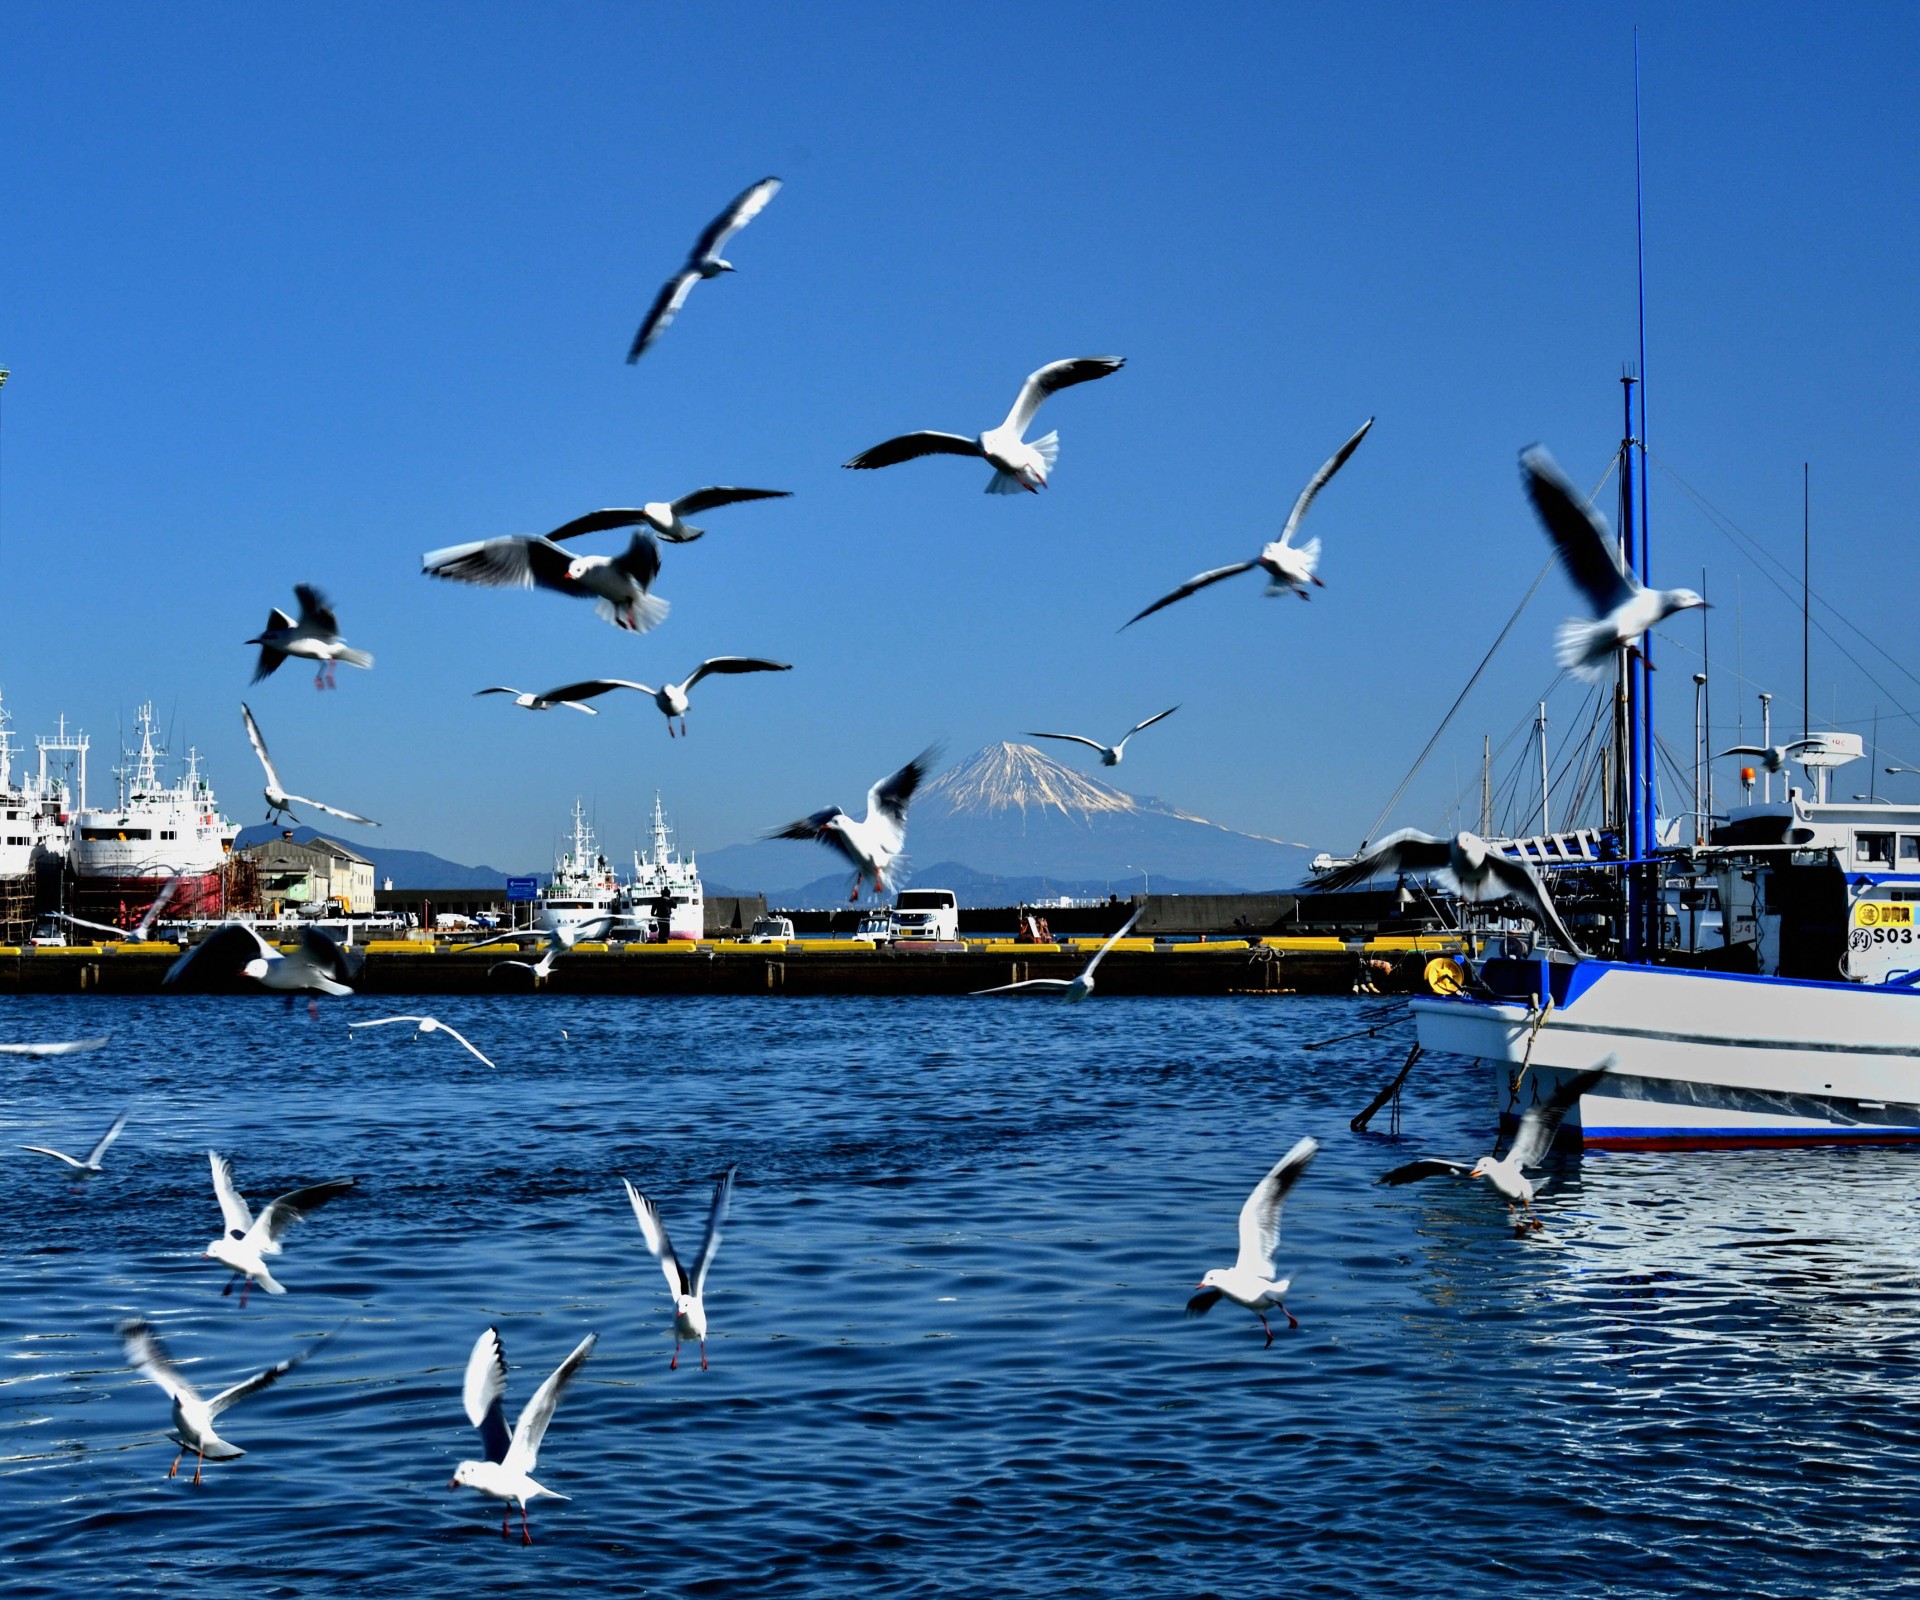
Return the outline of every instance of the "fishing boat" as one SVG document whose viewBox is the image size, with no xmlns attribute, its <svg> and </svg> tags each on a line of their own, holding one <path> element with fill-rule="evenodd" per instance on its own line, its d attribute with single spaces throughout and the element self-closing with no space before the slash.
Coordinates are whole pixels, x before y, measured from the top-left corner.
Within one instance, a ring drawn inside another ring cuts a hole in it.
<svg viewBox="0 0 1920 1600">
<path fill-rule="evenodd" d="M 56 877 L 67 855 L 70 821 L 64 784 L 58 776 L 49 777 L 43 748 L 40 773 L 15 780 L 12 760 L 17 752 L 8 712 L 0 704 L 0 945 L 21 945 L 33 931 L 40 881 Z"/>
<path fill-rule="evenodd" d="M 538 923 L 541 928 L 567 940 L 604 937 L 620 917 L 622 888 L 605 855 L 600 853 L 580 799 L 575 798 L 570 845 L 557 857 L 550 881 L 539 893 Z"/>
<path fill-rule="evenodd" d="M 634 853 L 634 874 L 622 901 L 628 920 L 644 928 L 647 937 L 660 941 L 697 941 L 705 935 L 704 890 L 693 855 L 683 855 L 674 847 L 657 790 L 653 808 L 650 849 Z"/>
</svg>

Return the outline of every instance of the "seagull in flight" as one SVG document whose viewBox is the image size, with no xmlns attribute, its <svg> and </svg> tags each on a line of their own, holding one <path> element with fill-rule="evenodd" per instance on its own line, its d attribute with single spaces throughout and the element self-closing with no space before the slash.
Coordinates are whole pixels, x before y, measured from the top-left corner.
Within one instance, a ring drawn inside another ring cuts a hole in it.
<svg viewBox="0 0 1920 1600">
<path fill-rule="evenodd" d="M 491 1068 L 498 1068 L 491 1060 L 453 1027 L 431 1016 L 416 1016 L 406 1015 L 348 1023 L 350 1033 L 360 1029 L 399 1023 L 416 1025 L 415 1037 L 443 1032 L 462 1046 L 477 1059 Z"/>
<path fill-rule="evenodd" d="M 596 615 L 627 632 L 646 632 L 659 625 L 670 611 L 670 602 L 649 592 L 661 569 L 658 544 L 651 532 L 637 532 L 622 555 L 572 555 L 547 536 L 511 535 L 438 549 L 422 556 L 422 570 L 428 576 L 489 587 L 543 588 L 576 598 L 594 599 Z"/>
<path fill-rule="evenodd" d="M 218 928 L 199 944 L 188 949 L 171 965 L 161 985 L 189 992 L 219 992 L 245 978 L 272 992 L 309 995 L 309 1015 L 317 1015 L 317 994 L 341 996 L 351 994 L 357 963 L 320 929 L 302 927 L 295 952 L 290 956 L 265 941 L 251 925 L 232 921 Z"/>
<path fill-rule="evenodd" d="M 371 654 L 346 646 L 339 634 L 337 618 L 327 598 L 315 587 L 300 583 L 294 591 L 301 611 L 297 622 L 278 607 L 272 609 L 262 634 L 244 642 L 262 647 L 252 682 L 258 682 L 274 673 L 288 655 L 311 659 L 321 663 L 315 679 L 315 689 L 336 688 L 335 673 L 338 662 L 369 670 L 375 665 Z"/>
<path fill-rule="evenodd" d="M 720 255 L 732 237 L 763 210 L 783 185 L 777 177 L 767 176 L 743 191 L 703 232 L 680 271 L 664 284 L 635 335 L 626 359 L 629 365 L 636 363 L 668 328 L 685 303 L 694 284 L 737 269 Z"/>
<path fill-rule="evenodd" d="M 1309 1137 L 1300 1139 L 1262 1178 L 1242 1206 L 1238 1221 L 1238 1252 L 1234 1267 L 1207 1271 L 1186 1308 L 1190 1317 L 1204 1314 L 1223 1296 L 1253 1312 L 1262 1324 L 1270 1348 L 1274 1335 L 1265 1313 L 1270 1308 L 1278 1308 L 1287 1318 L 1290 1328 L 1298 1328 L 1298 1321 L 1283 1303 L 1291 1279 L 1273 1279 L 1282 1203 L 1318 1149 L 1317 1141 Z"/>
<path fill-rule="evenodd" d="M 1093 994 L 1095 987 L 1093 974 L 1100 962 L 1131 929 L 1145 910 L 1144 902 L 1101 947 L 1080 973 L 1071 980 L 1049 979 L 1034 979 L 972 992 L 976 995 L 1024 993 L 1037 996 L 1054 997 L 1076 1002 L 1086 999 Z"/>
<path fill-rule="evenodd" d="M 1678 611 L 1707 606 L 1705 599 L 1691 589 L 1649 590 L 1624 568 L 1607 523 L 1565 477 L 1550 454 L 1536 444 L 1521 454 L 1522 480 L 1542 524 L 1554 545 L 1564 572 L 1586 600 L 1592 620 L 1573 618 L 1563 622 L 1556 635 L 1556 657 L 1561 668 L 1588 682 L 1600 681 L 1612 669 L 1615 652 L 1638 641 L 1647 630 Z"/>
<path fill-rule="evenodd" d="M 131 931 L 86 920 L 64 912 L 56 914 L 71 925 L 111 936 L 117 940 L 132 943 L 142 943 L 148 940 L 154 926 L 178 890 L 180 876 L 174 871 L 167 878 L 144 914 Z"/>
<path fill-rule="evenodd" d="M 514 706 L 535 711 L 543 711 L 562 706 L 591 715 L 599 714 L 595 708 L 561 697 L 558 691 L 549 691 L 545 695 L 520 690 L 510 686 L 492 686 L 475 692 L 475 697 L 486 695 L 509 695 Z"/>
<path fill-rule="evenodd" d="M 355 1178 L 337 1179 L 303 1187 L 276 1198 L 262 1210 L 257 1220 L 236 1188 L 230 1163 L 217 1152 L 208 1152 L 213 1181 L 224 1224 L 223 1235 L 209 1242 L 202 1259 L 214 1259 L 235 1273 L 221 1293 L 230 1294 L 235 1282 L 242 1283 L 240 1306 L 244 1310 L 251 1286 L 257 1282 L 267 1294 L 282 1295 L 287 1291 L 274 1277 L 264 1258 L 283 1253 L 280 1240 L 288 1228 L 311 1211 L 351 1191 L 358 1184 Z"/>
<path fill-rule="evenodd" d="M 529 962 L 523 959 L 509 958 L 493 964 L 489 969 L 489 977 L 501 970 L 510 968 L 525 970 L 531 975 L 536 985 L 543 984 L 550 975 L 559 956 L 570 947 L 558 937 L 550 937 L 537 961 Z"/>
<path fill-rule="evenodd" d="M 503 1503 L 502 1537 L 510 1538 L 510 1509 L 517 1502 L 523 1517 L 523 1544 L 532 1544 L 527 1515 L 528 1501 L 541 1495 L 564 1501 L 571 1498 L 546 1488 L 531 1478 L 542 1442 L 564 1390 L 596 1346 L 597 1334 L 589 1333 L 541 1385 L 523 1409 L 510 1436 L 506 1428 L 503 1407 L 507 1370 L 503 1347 L 496 1329 L 489 1327 L 476 1340 L 465 1371 L 462 1404 L 471 1423 L 480 1430 L 485 1459 L 459 1462 L 448 1488 L 470 1487 Z"/>
<path fill-rule="evenodd" d="M 21 1149 L 53 1158 L 71 1168 L 76 1179 L 85 1179 L 101 1172 L 101 1158 L 122 1132 L 130 1117 L 130 1109 L 121 1112 L 84 1158 L 77 1158 L 50 1147 L 23 1145 Z"/>
<path fill-rule="evenodd" d="M 818 811 L 767 836 L 771 838 L 817 840 L 844 855 L 856 868 L 850 902 L 859 900 L 862 878 L 871 878 L 875 895 L 886 892 L 884 878 L 903 854 L 907 810 L 910 800 L 939 752 L 933 745 L 896 772 L 874 784 L 867 797 L 867 815 L 858 821 L 837 806 Z"/>
<path fill-rule="evenodd" d="M 623 1177 L 623 1184 L 648 1250 L 660 1263 L 674 1301 L 675 1347 L 669 1370 L 676 1369 L 681 1342 L 699 1342 L 702 1371 L 709 1369 L 705 1346 L 709 1326 L 703 1297 L 707 1277 L 727 1215 L 737 1169 L 730 1167 L 715 1185 L 705 1234 L 690 1269 L 680 1263 L 653 1202 Z"/>
<path fill-rule="evenodd" d="M 556 528 L 544 536 L 551 542 L 609 530 L 644 526 L 652 530 L 661 540 L 674 543 L 692 542 L 702 537 L 706 529 L 685 522 L 682 518 L 728 505 L 766 499 L 790 497 L 791 491 L 708 485 L 670 502 L 650 502 L 638 508 L 607 508 L 588 513 Z"/>
<path fill-rule="evenodd" d="M 1617 1066 L 1617 1057 L 1610 1054 L 1593 1067 L 1561 1081 L 1546 1101 L 1531 1106 L 1523 1115 L 1514 1142 L 1504 1158 L 1485 1155 L 1472 1164 L 1439 1158 L 1425 1158 L 1397 1167 L 1377 1180 L 1381 1184 L 1399 1185 L 1438 1175 L 1471 1179 L 1486 1179 L 1506 1200 L 1511 1217 L 1520 1225 L 1516 1204 L 1526 1207 L 1526 1228 L 1537 1230 L 1542 1227 L 1531 1202 L 1548 1181 L 1546 1176 L 1527 1178 L 1526 1170 L 1539 1168 L 1547 1156 L 1565 1114 Z"/>
<path fill-rule="evenodd" d="M 0 1043 L 0 1056 L 11 1056 L 32 1059 L 40 1059 L 87 1053 L 104 1047 L 111 1039 L 111 1035 L 73 1041 L 45 1042 Z"/>
<path fill-rule="evenodd" d="M 1768 773 L 1776 774 L 1804 751 L 1822 747 L 1823 742 L 1815 737 L 1793 741 L 1784 745 L 1763 746 L 1737 745 L 1719 753 L 1720 758 L 1743 755 L 1758 758 Z"/>
<path fill-rule="evenodd" d="M 1271 598 L 1290 591 L 1303 600 L 1311 598 L 1307 583 L 1325 587 L 1316 570 L 1322 545 L 1317 537 L 1297 546 L 1292 541 L 1314 499 L 1356 450 L 1376 420 L 1370 417 L 1320 468 L 1299 494 L 1279 539 L 1265 545 L 1256 558 L 1200 573 L 1132 617 L 1121 631 L 1149 615 L 1211 585 L 1255 568 L 1263 569 L 1270 579 L 1266 594 Z"/>
<path fill-rule="evenodd" d="M 1536 870 L 1529 864 L 1495 852 L 1477 835 L 1463 831 L 1446 841 L 1410 828 L 1397 831 L 1381 841 L 1377 848 L 1298 890 L 1303 893 L 1337 891 L 1353 888 L 1377 875 L 1433 873 L 1468 902 L 1481 903 L 1513 896 L 1536 922 L 1576 958 L 1584 955 L 1562 920 Z"/>
<path fill-rule="evenodd" d="M 122 1323 L 118 1329 L 128 1361 L 168 1396 L 171 1402 L 171 1427 L 168 1437 L 181 1448 L 167 1476 L 174 1478 L 186 1453 L 193 1452 L 197 1458 L 192 1484 L 199 1486 L 205 1461 L 234 1460 L 246 1452 L 218 1436 L 214 1421 L 237 1402 L 265 1389 L 293 1370 L 332 1338 L 331 1333 L 297 1354 L 205 1399 L 182 1375 L 150 1324 L 138 1318 Z"/>
<path fill-rule="evenodd" d="M 298 821 L 289 808 L 292 803 L 297 803 L 353 823 L 369 826 L 380 826 L 376 821 L 312 799 L 287 792 L 282 785 L 269 755 L 263 736 L 249 707 L 243 701 L 242 708 L 247 736 L 264 770 L 267 782 L 263 794 L 268 807 L 267 820 L 272 821 L 281 816 L 290 822 Z"/>
<path fill-rule="evenodd" d="M 1111 375 L 1124 365 L 1124 358 L 1102 356 L 1056 360 L 1029 374 L 1004 422 L 975 437 L 937 431 L 918 431 L 887 440 L 854 456 L 843 465 L 851 469 L 875 469 L 923 456 L 942 454 L 983 458 L 997 470 L 985 488 L 991 494 L 1012 494 L 1024 489 L 1035 493 L 1046 486 L 1058 454 L 1058 436 L 1054 431 L 1031 443 L 1023 438 L 1043 400 L 1063 388 Z"/>
<path fill-rule="evenodd" d="M 703 660 L 683 682 L 665 684 L 657 689 L 636 681 L 613 679 L 587 680 L 544 692 L 537 699 L 544 704 L 571 704 L 618 689 L 628 689 L 650 696 L 666 718 L 670 738 L 674 735 L 673 720 L 679 717 L 681 737 L 686 733 L 685 719 L 691 689 L 706 676 L 792 670 L 790 664 L 759 658 L 723 656 Z"/>
<path fill-rule="evenodd" d="M 1099 752 L 1102 765 L 1108 767 L 1118 766 L 1123 759 L 1125 746 L 1134 735 L 1171 715 L 1180 708 L 1176 705 L 1137 723 L 1111 748 L 1093 739 L 1075 734 L 1036 732 L 1026 733 L 1024 737 L 1040 737 L 1079 743 Z"/>
</svg>

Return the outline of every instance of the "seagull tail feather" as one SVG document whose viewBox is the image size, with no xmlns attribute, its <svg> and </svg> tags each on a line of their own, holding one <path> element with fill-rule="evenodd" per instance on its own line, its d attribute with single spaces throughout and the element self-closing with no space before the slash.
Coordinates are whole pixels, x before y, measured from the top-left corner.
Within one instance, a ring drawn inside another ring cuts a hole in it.
<svg viewBox="0 0 1920 1600">
<path fill-rule="evenodd" d="M 1031 447 L 1041 458 L 1048 473 L 1051 474 L 1059 455 L 1059 442 L 1057 432 L 1051 432 L 1039 439 L 1031 441 Z"/>
<path fill-rule="evenodd" d="M 1612 665 L 1613 654 L 1618 642 L 1613 629 L 1607 622 L 1570 618 L 1561 624 L 1556 634 L 1556 658 L 1560 667 L 1586 682 L 1598 682 L 1606 677 Z"/>
<path fill-rule="evenodd" d="M 374 658 L 369 652 L 343 647 L 336 652 L 336 660 L 350 666 L 363 669 L 371 669 L 374 664 Z"/>
<path fill-rule="evenodd" d="M 984 489 L 986 493 L 997 495 L 1010 495 L 1024 492 L 1025 486 L 1021 479 L 1015 474 L 997 470 Z"/>
<path fill-rule="evenodd" d="M 625 630 L 642 633 L 657 627 L 666 618 L 671 604 L 664 599 L 644 592 L 631 606 L 618 604 L 605 598 L 596 601 L 595 612 L 599 617 Z"/>
</svg>

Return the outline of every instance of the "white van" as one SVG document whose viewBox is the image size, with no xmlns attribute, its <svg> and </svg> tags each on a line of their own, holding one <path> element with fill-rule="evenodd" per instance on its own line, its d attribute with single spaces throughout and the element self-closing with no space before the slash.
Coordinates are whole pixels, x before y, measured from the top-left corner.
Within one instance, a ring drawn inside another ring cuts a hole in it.
<svg viewBox="0 0 1920 1600">
<path fill-rule="evenodd" d="M 957 898 L 953 891 L 931 889 L 902 890 L 897 896 L 892 918 L 892 932 L 895 939 L 955 941 L 959 939 Z"/>
</svg>

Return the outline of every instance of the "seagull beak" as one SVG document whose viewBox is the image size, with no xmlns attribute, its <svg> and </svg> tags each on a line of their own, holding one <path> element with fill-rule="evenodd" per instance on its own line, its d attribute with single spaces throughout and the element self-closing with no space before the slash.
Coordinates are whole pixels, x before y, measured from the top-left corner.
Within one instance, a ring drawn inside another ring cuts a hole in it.
<svg viewBox="0 0 1920 1600">
<path fill-rule="evenodd" d="M 456 1477 L 449 1480 L 448 1487 L 450 1490 L 459 1487 L 458 1480 Z"/>
</svg>

